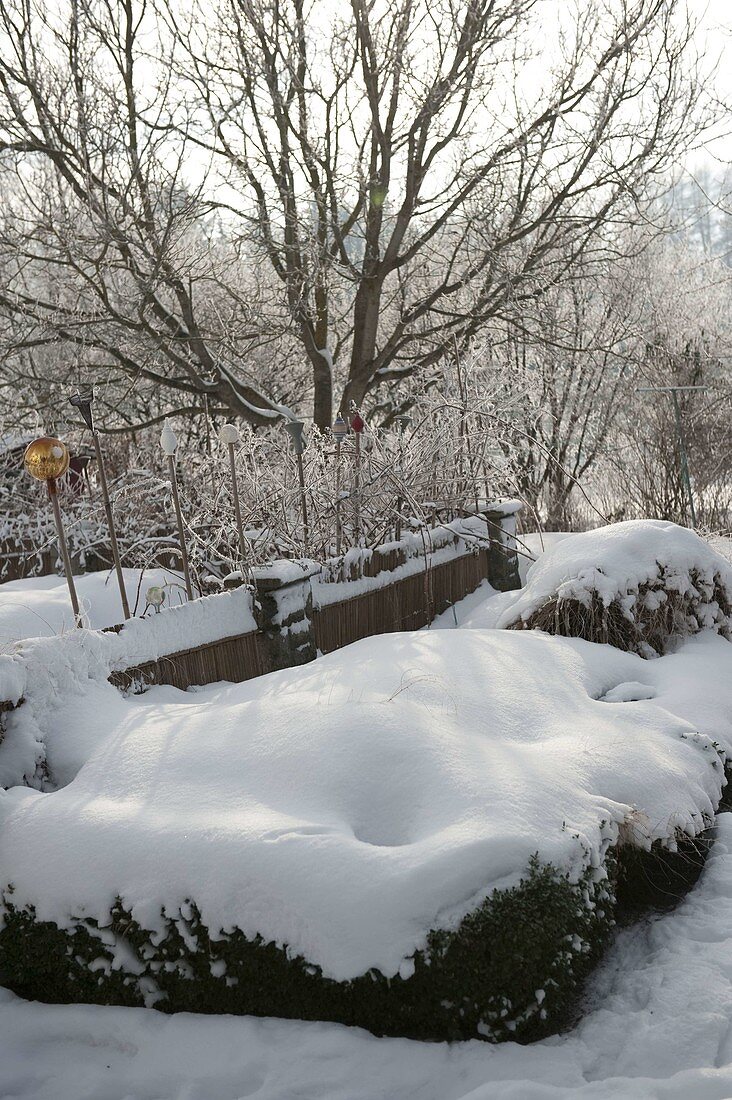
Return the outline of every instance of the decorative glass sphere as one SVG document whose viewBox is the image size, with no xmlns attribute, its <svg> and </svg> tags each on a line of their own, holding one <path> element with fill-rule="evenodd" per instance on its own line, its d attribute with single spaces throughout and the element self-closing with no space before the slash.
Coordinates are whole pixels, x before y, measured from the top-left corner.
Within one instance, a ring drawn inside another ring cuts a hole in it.
<svg viewBox="0 0 732 1100">
<path fill-rule="evenodd" d="M 164 426 L 160 438 L 160 443 L 162 448 L 166 455 L 170 457 L 176 454 L 177 446 L 177 439 L 169 420 L 165 419 Z"/>
<path fill-rule="evenodd" d="M 165 589 L 161 586 L 150 586 L 146 592 L 146 602 L 148 605 L 159 609 L 165 601 Z"/>
<path fill-rule="evenodd" d="M 219 430 L 218 435 L 220 442 L 225 445 L 236 445 L 239 441 L 240 438 L 238 429 L 235 424 L 229 423 L 224 423 Z"/>
<path fill-rule="evenodd" d="M 41 437 L 30 443 L 24 452 L 24 464 L 27 471 L 37 480 L 57 479 L 67 471 L 69 464 L 69 452 L 65 444 L 57 438 L 49 437 Z"/>
<path fill-rule="evenodd" d="M 300 421 L 293 419 L 284 421 L 283 426 L 290 436 L 294 446 L 295 454 L 300 455 L 303 453 L 304 447 L 303 433 L 305 425 Z"/>
</svg>

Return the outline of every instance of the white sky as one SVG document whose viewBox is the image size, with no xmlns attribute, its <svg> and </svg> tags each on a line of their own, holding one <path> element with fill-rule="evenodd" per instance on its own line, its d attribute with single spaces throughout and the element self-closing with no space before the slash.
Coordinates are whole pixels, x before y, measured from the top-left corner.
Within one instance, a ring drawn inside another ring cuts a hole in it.
<svg viewBox="0 0 732 1100">
<path fill-rule="evenodd" d="M 719 99 L 732 106 L 732 0 L 687 0 L 689 11 L 700 23 L 699 32 L 700 42 L 706 51 L 709 73 L 714 70 L 713 87 Z M 716 141 L 709 141 L 705 153 L 701 151 L 693 158 L 693 165 L 700 165 L 707 161 L 732 162 L 732 109 L 720 125 L 721 137 Z"/>
</svg>

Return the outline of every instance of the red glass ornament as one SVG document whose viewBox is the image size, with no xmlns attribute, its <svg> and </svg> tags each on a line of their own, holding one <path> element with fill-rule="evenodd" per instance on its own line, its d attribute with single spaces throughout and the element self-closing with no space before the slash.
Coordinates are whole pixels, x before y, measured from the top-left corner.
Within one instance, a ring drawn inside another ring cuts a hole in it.
<svg viewBox="0 0 732 1100">
<path fill-rule="evenodd" d="M 357 412 L 353 417 L 351 421 L 351 428 L 355 433 L 359 434 L 363 431 L 365 424 L 363 420 Z"/>
</svg>

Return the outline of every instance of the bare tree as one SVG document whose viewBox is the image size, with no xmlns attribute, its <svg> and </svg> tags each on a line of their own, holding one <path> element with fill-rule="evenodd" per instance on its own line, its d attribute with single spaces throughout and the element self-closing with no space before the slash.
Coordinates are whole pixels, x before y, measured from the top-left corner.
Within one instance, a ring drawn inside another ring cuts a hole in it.
<svg viewBox="0 0 732 1100">
<path fill-rule="evenodd" d="M 73 0 L 59 12 L 30 0 L 0 4 L 0 146 L 6 198 L 0 231 L 5 276 L 0 301 L 6 325 L 6 351 L 17 356 L 24 372 L 44 378 L 51 349 L 87 372 L 98 380 L 123 376 L 141 386 L 147 395 L 157 389 L 186 412 L 199 411 L 206 403 L 259 424 L 275 420 L 282 412 L 271 391 L 266 396 L 242 363 L 261 333 L 250 304 L 242 299 L 235 255 L 217 242 L 211 219 L 216 206 L 185 175 L 188 147 L 184 137 L 160 136 L 154 124 L 170 90 L 160 56 L 154 65 L 142 50 L 147 6 L 128 0 L 108 4 Z"/>
<path fill-rule="evenodd" d="M 501 439 L 518 494 L 550 530 L 562 530 L 571 525 L 571 514 L 583 480 L 592 472 L 614 437 L 622 414 L 622 403 L 636 370 L 637 335 L 642 313 L 637 261 L 631 258 L 622 263 L 617 260 L 546 291 L 523 315 L 522 324 L 512 320 L 503 330 L 494 326 L 488 372 L 494 378 L 502 378 L 503 419 L 508 421 Z M 625 241 L 627 252 L 632 252 L 631 241 Z"/>
<path fill-rule="evenodd" d="M 137 0 L 65 0 L 52 12 L 36 0 L 6 0 L 0 7 L 0 160 L 16 191 L 0 233 L 5 272 L 0 307 L 9 324 L 8 350 L 37 364 L 39 347 L 67 348 L 95 374 L 134 379 L 189 413 L 208 405 L 261 425 L 283 415 L 282 402 L 312 398 L 316 423 L 328 425 L 335 405 L 361 404 L 369 393 L 388 415 L 399 403 L 398 384 L 432 368 L 456 342 L 464 347 L 490 320 L 513 318 L 578 262 L 613 243 L 615 224 L 636 217 L 647 189 L 706 124 L 693 65 L 693 33 L 676 0 L 594 0 L 560 8 L 551 34 L 538 0 L 354 0 L 335 9 L 323 0 L 221 0 L 218 7 Z"/>
<path fill-rule="evenodd" d="M 653 516 L 687 523 L 690 519 L 674 407 L 669 393 L 644 391 L 643 387 L 698 386 L 677 395 L 699 522 L 719 529 L 728 527 L 732 516 L 732 433 L 730 428 L 732 339 L 729 323 L 732 285 L 728 268 L 719 258 L 706 254 L 703 241 L 666 241 L 649 250 L 638 267 L 634 294 L 639 312 L 631 344 L 636 365 L 631 384 L 625 384 L 620 417 L 614 426 L 613 445 L 604 456 L 598 470 L 609 507 L 622 509 L 625 516 Z"/>
<path fill-rule="evenodd" d="M 537 59 L 529 44 L 545 9 L 534 0 L 400 0 L 395 4 L 351 0 L 331 23 L 320 0 L 222 0 L 217 24 L 197 6 L 186 23 L 169 7 L 171 29 L 183 51 L 178 63 L 187 127 L 206 152 L 225 161 L 242 238 L 272 264 L 313 371 L 315 419 L 321 426 L 330 423 L 336 372 L 342 383 L 341 408 L 384 384 L 405 379 L 437 361 L 456 338 L 465 343 L 494 317 L 519 312 L 524 301 L 557 282 L 610 221 L 630 217 L 645 188 L 685 146 L 699 87 L 681 73 L 693 74 L 691 31 L 680 16 L 679 5 L 661 0 L 576 5 L 556 39 L 551 72 L 524 76 Z"/>
</svg>

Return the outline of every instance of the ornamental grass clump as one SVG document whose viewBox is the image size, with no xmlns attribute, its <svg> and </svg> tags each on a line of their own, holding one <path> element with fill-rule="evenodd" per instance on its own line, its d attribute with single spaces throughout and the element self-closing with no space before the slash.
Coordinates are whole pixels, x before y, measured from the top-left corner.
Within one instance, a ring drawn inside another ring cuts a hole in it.
<svg viewBox="0 0 732 1100">
<path fill-rule="evenodd" d="M 729 639 L 732 635 L 732 569 L 729 563 L 693 531 L 662 521 L 630 521 L 571 536 L 547 552 L 530 570 L 527 584 L 501 617 L 498 626 L 516 630 L 528 629 L 605 644 L 649 659 L 673 651 L 684 638 L 709 629 Z"/>
</svg>

